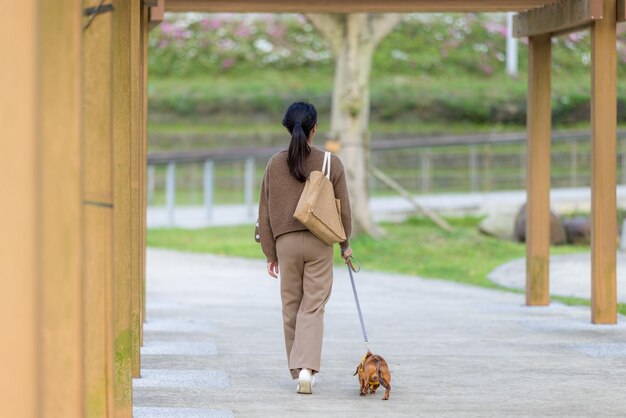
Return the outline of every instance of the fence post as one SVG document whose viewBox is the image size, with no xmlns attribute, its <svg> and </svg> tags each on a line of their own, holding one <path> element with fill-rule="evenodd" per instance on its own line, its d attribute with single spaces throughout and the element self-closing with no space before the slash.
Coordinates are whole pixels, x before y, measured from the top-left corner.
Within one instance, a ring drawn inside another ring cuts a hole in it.
<svg viewBox="0 0 626 418">
<path fill-rule="evenodd" d="M 506 15 L 507 21 L 506 49 L 506 68 L 507 74 L 513 77 L 517 77 L 518 73 L 518 40 L 512 36 L 513 24 L 513 19 L 514 13 L 510 12 Z"/>
<path fill-rule="evenodd" d="M 469 162 L 469 168 L 470 192 L 476 192 L 478 188 L 478 157 L 477 148 L 475 144 L 470 145 Z"/>
<path fill-rule="evenodd" d="M 175 163 L 170 161 L 167 166 L 166 181 L 166 203 L 168 223 L 170 227 L 174 226 L 175 220 L 174 214 L 175 208 L 175 199 L 176 179 L 175 177 L 176 167 Z"/>
<path fill-rule="evenodd" d="M 421 154 L 421 175 L 422 181 L 421 185 L 422 193 L 426 193 L 430 191 L 431 185 L 431 155 L 430 148 L 426 148 Z"/>
<path fill-rule="evenodd" d="M 622 170 L 621 180 L 621 184 L 626 185 L 626 141 L 618 136 L 618 140 L 620 145 L 621 171 Z"/>
<path fill-rule="evenodd" d="M 147 168 L 147 201 L 149 205 L 153 205 L 154 203 L 155 180 L 155 166 L 150 164 Z"/>
<path fill-rule="evenodd" d="M 250 219 L 254 218 L 253 198 L 254 182 L 254 178 L 255 162 L 254 157 L 247 157 L 245 163 L 245 176 L 244 191 L 245 203 L 247 210 L 247 214 Z"/>
<path fill-rule="evenodd" d="M 577 143 L 574 139 L 570 145 L 570 187 L 576 187 L 577 171 Z"/>
<path fill-rule="evenodd" d="M 213 200 L 214 178 L 214 162 L 211 160 L 206 160 L 204 164 L 204 178 L 203 182 L 204 190 L 204 203 L 207 220 L 211 221 L 213 214 Z"/>
<path fill-rule="evenodd" d="M 527 169 L 526 162 L 526 144 L 521 144 L 520 147 L 520 187 L 525 189 L 526 185 L 526 173 Z"/>
<path fill-rule="evenodd" d="M 483 171 L 484 175 L 483 180 L 483 191 L 489 192 L 492 191 L 493 186 L 492 179 L 491 169 L 492 163 L 492 152 L 491 148 L 489 144 L 485 144 L 483 147 Z"/>
</svg>

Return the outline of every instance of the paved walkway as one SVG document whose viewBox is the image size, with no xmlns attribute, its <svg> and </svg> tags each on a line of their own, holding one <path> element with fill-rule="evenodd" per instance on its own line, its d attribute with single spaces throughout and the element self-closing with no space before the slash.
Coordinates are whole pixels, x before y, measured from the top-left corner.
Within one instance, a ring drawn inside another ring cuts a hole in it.
<svg viewBox="0 0 626 418">
<path fill-rule="evenodd" d="M 385 356 L 391 366 L 393 386 L 389 402 L 380 400 L 381 394 L 359 398 L 357 380 L 352 374 L 364 351 L 347 273 L 342 267 L 336 272 L 332 296 L 326 311 L 326 330 L 320 379 L 313 396 L 297 395 L 286 368 L 277 280 L 266 277 L 264 262 L 150 249 L 148 253 L 147 321 L 142 359 L 142 378 L 134 381 L 135 417 L 353 417 L 376 416 L 404 417 L 599 416 L 623 416 L 626 409 L 626 317 L 616 326 L 591 326 L 589 308 L 568 307 L 555 303 L 549 307 L 529 308 L 522 305 L 522 295 L 434 280 L 362 271 L 356 277 L 373 350 Z"/>
<path fill-rule="evenodd" d="M 422 205 L 441 214 L 452 215 L 482 215 L 495 208 L 513 206 L 520 207 L 526 200 L 526 192 L 522 190 L 484 193 L 465 193 L 424 195 L 416 196 L 417 201 Z M 212 218 L 208 220 L 205 208 L 200 206 L 177 207 L 175 211 L 174 222 L 176 226 L 187 228 L 199 228 L 208 226 L 245 224 L 256 221 L 256 205 L 250 209 L 243 205 L 220 205 L 214 207 Z M 404 198 L 395 196 L 371 198 L 370 205 L 375 221 L 389 220 L 394 221 L 403 219 L 414 212 L 410 203 Z M 552 189 L 551 194 L 552 207 L 558 211 L 590 211 L 590 188 L 568 188 L 566 189 Z M 149 228 L 169 226 L 168 213 L 164 207 L 149 207 L 147 214 L 147 224 Z M 626 186 L 617 186 L 618 207 L 626 207 Z"/>
<path fill-rule="evenodd" d="M 575 254 L 551 256 L 549 270 L 550 293 L 554 295 L 579 297 L 589 299 L 591 298 L 591 259 L 590 252 Z M 520 258 L 501 265 L 492 271 L 487 277 L 492 281 L 506 287 L 520 289 L 525 289 L 526 273 L 526 258 Z M 616 268 L 617 292 L 617 298 L 619 302 L 626 303 L 626 254 L 618 251 Z"/>
</svg>

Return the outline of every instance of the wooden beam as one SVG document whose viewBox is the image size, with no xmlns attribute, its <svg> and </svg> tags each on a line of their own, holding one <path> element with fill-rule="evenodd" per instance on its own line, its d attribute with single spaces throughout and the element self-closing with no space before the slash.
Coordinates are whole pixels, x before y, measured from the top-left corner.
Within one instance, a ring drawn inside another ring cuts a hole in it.
<svg viewBox="0 0 626 418">
<path fill-rule="evenodd" d="M 83 237 L 85 289 L 84 293 L 85 359 L 85 372 L 86 384 L 85 405 L 86 417 L 103 417 L 112 416 L 113 404 L 113 267 L 113 193 L 112 178 L 113 174 L 112 135 L 112 13 L 105 13 L 94 19 L 83 35 L 83 159 L 83 205 L 84 227 Z M 89 0 L 85 5 L 91 7 L 97 6 L 100 0 Z"/>
<path fill-rule="evenodd" d="M 406 0 L 390 0 L 386 1 L 374 0 L 345 0 L 341 1 L 321 0 L 292 0 L 288 1 L 274 0 L 167 0 L 166 11 L 171 12 L 270 12 L 277 13 L 281 12 L 308 13 L 314 12 L 325 13 L 374 12 L 439 12 L 522 11 L 552 3 L 559 0 Z"/>
<path fill-rule="evenodd" d="M 526 242 L 526 304 L 532 306 L 549 304 L 549 254 L 550 232 L 550 180 L 551 132 L 551 37 L 547 35 L 529 37 L 528 101 L 527 122 L 528 137 L 527 156 L 527 203 Z"/>
<path fill-rule="evenodd" d="M 131 210 L 130 217 L 131 239 L 131 305 L 132 349 L 131 353 L 132 377 L 140 377 L 140 344 L 141 322 L 141 294 L 142 290 L 141 267 L 141 226 L 140 222 L 141 216 L 141 192 L 140 185 L 141 181 L 143 145 L 142 135 L 143 119 L 143 101 L 142 97 L 143 83 L 143 69 L 142 60 L 143 54 L 141 17 L 143 8 L 140 0 L 131 0 L 131 7 L 130 22 L 131 26 L 130 47 L 130 72 L 131 79 L 130 102 L 131 121 L 130 138 L 130 174 Z"/>
<path fill-rule="evenodd" d="M 164 15 L 166 8 L 165 4 L 165 0 L 158 0 L 156 5 L 149 8 L 149 30 L 153 29 L 161 23 L 164 19 Z"/>
<path fill-rule="evenodd" d="M 617 22 L 622 22 L 626 21 L 626 0 L 618 0 L 617 5 Z"/>
<path fill-rule="evenodd" d="M 39 406 L 38 316 L 37 307 L 39 303 L 38 290 L 40 267 L 38 260 L 38 192 L 37 181 L 38 159 L 38 116 L 37 79 L 39 67 L 37 56 L 39 21 L 38 0 L 26 0 L 17 2 L 8 1 L 3 3 L 0 19 L 0 57 L 5 64 L 0 72 L 0 90 L 3 96 L 0 102 L 0 125 L 2 129 L 0 140 L 0 165 L 2 169 L 0 180 L 3 203 L 0 208 L 0 316 L 0 391 L 2 398 L 0 405 L 0 417 L 36 417 L 40 415 Z M 19 34 L 19 48 L 15 47 L 15 34 Z"/>
<path fill-rule="evenodd" d="M 135 5 L 135 1 L 121 0 L 114 0 L 113 29 L 113 156 L 114 165 L 113 172 L 114 205 L 113 214 L 114 294 L 114 359 L 115 394 L 113 415 L 117 417 L 132 417 L 132 390 L 131 367 L 132 338 L 131 315 L 131 264 L 132 260 L 131 247 L 131 137 L 131 98 L 130 94 L 132 86 L 131 77 L 131 46 L 132 28 L 131 19 L 132 13 L 131 8 Z"/>
<path fill-rule="evenodd" d="M 613 324 L 617 321 L 616 281 L 616 241 L 617 237 L 616 214 L 616 126 L 617 122 L 616 99 L 616 0 L 604 0 L 605 19 L 597 22 L 591 27 L 592 75 L 591 113 L 592 169 L 591 187 L 592 191 L 592 225 L 591 229 L 592 261 L 592 323 Z"/>
<path fill-rule="evenodd" d="M 602 0 L 561 0 L 561 1 L 536 9 L 527 11 L 514 16 L 513 25 L 513 36 L 518 37 L 534 36 L 545 34 L 559 34 L 579 30 L 590 25 L 595 21 L 602 19 L 603 15 Z"/>
</svg>

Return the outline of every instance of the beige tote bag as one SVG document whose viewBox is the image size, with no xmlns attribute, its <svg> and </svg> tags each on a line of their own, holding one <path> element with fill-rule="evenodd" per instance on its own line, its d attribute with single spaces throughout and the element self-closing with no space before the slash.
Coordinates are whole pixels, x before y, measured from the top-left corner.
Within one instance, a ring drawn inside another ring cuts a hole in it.
<svg viewBox="0 0 626 418">
<path fill-rule="evenodd" d="M 340 200 L 335 198 L 333 186 L 330 180 L 330 170 L 331 152 L 325 152 L 322 171 L 312 171 L 307 179 L 296 209 L 293 216 L 322 241 L 329 245 L 347 240 L 341 218 L 341 213 Z"/>
</svg>

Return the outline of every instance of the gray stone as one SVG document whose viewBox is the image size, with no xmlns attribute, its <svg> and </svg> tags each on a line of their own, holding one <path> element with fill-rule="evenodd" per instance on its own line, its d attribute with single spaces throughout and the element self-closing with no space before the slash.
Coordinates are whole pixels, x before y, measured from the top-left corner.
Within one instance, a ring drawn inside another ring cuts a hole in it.
<svg viewBox="0 0 626 418">
<path fill-rule="evenodd" d="M 579 217 L 567 219 L 563 219 L 563 227 L 565 231 L 567 239 L 567 243 L 578 245 L 588 245 L 591 241 L 591 222 L 589 218 Z"/>
<path fill-rule="evenodd" d="M 485 218 L 480 223 L 478 228 L 480 232 L 487 235 L 496 237 L 501 239 L 510 240 L 514 240 L 514 231 L 515 221 L 518 210 L 518 206 L 502 206 L 504 207 L 490 209 Z"/>
<path fill-rule="evenodd" d="M 561 245 L 566 243 L 566 235 L 560 217 L 554 212 L 550 210 L 550 245 Z M 520 209 L 515 220 L 514 235 L 515 239 L 519 242 L 525 242 L 526 238 L 526 225 L 527 217 L 526 204 L 523 204 Z"/>
</svg>

